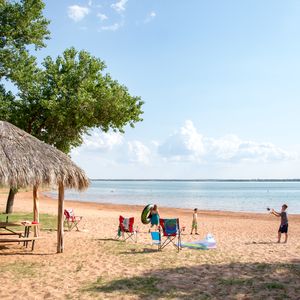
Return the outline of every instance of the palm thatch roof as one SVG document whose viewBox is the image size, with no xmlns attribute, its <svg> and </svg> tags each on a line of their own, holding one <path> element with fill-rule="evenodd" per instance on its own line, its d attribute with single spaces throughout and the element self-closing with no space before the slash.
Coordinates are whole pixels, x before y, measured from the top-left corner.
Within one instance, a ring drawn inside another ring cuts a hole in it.
<svg viewBox="0 0 300 300">
<path fill-rule="evenodd" d="M 67 188 L 73 188 L 78 190 L 82 190 L 88 187 L 89 181 L 83 170 L 76 166 L 68 156 L 54 147 L 47 144 L 32 136 L 24 131 L 9 123 L 4 121 L 0 121 L 0 184 L 12 187 L 20 187 L 46 185 L 52 186 L 62 184 Z"/>
</svg>

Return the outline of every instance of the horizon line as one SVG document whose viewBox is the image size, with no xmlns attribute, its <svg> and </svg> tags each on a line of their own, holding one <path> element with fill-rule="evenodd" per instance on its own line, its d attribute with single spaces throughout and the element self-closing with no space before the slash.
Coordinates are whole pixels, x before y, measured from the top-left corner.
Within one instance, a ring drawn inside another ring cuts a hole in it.
<svg viewBox="0 0 300 300">
<path fill-rule="evenodd" d="M 268 182 L 266 181 L 273 182 L 299 182 L 300 178 L 280 179 L 265 178 L 251 179 L 252 178 L 246 179 L 157 179 L 154 178 L 150 179 L 108 179 L 94 178 L 92 179 L 90 178 L 91 181 L 188 181 L 193 182 L 191 181 L 198 182 Z"/>
</svg>

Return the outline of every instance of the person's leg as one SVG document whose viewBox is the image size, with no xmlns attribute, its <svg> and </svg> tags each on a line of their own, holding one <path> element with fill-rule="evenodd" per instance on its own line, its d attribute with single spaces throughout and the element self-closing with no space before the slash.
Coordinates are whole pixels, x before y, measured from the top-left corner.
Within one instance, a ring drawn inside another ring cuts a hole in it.
<svg viewBox="0 0 300 300">
<path fill-rule="evenodd" d="M 195 234 L 198 235 L 199 235 L 197 229 L 198 231 L 198 227 L 196 223 L 195 225 Z"/>
<path fill-rule="evenodd" d="M 284 243 L 287 243 L 288 237 L 288 233 L 285 233 L 285 238 Z"/>
<path fill-rule="evenodd" d="M 280 243 L 281 237 L 281 233 L 282 232 L 278 231 L 278 241 L 276 242 Z"/>
<path fill-rule="evenodd" d="M 193 234 L 194 228 L 194 223 L 192 223 L 191 236 Z"/>
</svg>

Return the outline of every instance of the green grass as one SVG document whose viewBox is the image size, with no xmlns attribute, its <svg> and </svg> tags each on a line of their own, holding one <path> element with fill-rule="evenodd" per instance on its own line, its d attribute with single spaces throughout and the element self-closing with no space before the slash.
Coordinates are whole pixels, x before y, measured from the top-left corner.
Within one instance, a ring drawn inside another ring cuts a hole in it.
<svg viewBox="0 0 300 300">
<path fill-rule="evenodd" d="M 159 278 L 155 277 L 138 277 L 117 279 L 109 282 L 106 282 L 102 277 L 98 277 L 97 281 L 83 290 L 92 293 L 97 293 L 101 292 L 105 293 L 122 292 L 122 294 L 131 294 L 138 295 L 141 297 L 145 297 L 150 295 L 154 296 L 158 296 L 161 294 L 161 290 L 157 286 L 160 280 Z"/>
<path fill-rule="evenodd" d="M 237 286 L 247 285 L 251 285 L 253 282 L 253 280 L 251 279 L 232 278 L 222 278 L 218 280 L 221 285 L 230 286 L 239 285 Z"/>
<path fill-rule="evenodd" d="M 37 277 L 35 276 L 40 276 L 40 272 L 41 268 L 40 264 L 34 262 L 30 262 L 14 261 L 16 262 L 12 263 L 1 265 L 1 273 L 3 273 L 8 272 L 13 274 L 15 279 L 28 278 Z"/>
<path fill-rule="evenodd" d="M 269 283 L 265 283 L 264 286 L 265 287 L 269 290 L 276 289 L 281 289 L 281 290 L 285 289 L 285 286 L 283 284 L 276 282 L 267 282 Z"/>
<path fill-rule="evenodd" d="M 17 212 L 19 213 L 5 214 L 0 214 L 0 220 L 1 222 L 5 222 L 7 216 L 9 222 L 18 222 L 27 220 L 32 222 L 33 218 L 33 213 L 21 213 Z M 41 230 L 49 230 L 47 229 L 55 230 L 57 227 L 57 217 L 53 215 L 47 214 L 41 214 L 39 215 L 41 226 Z"/>
</svg>

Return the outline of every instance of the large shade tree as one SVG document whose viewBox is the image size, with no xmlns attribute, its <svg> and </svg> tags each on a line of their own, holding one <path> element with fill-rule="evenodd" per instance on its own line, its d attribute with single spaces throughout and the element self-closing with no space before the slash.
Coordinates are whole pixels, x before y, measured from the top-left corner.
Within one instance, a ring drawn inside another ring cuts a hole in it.
<svg viewBox="0 0 300 300">
<path fill-rule="evenodd" d="M 54 59 L 46 57 L 40 67 L 36 62 L 35 57 L 30 54 L 26 46 L 33 45 L 37 48 L 44 46 L 44 39 L 48 38 L 47 21 L 42 17 L 41 12 L 43 5 L 42 1 L 36 0 L 24 0 L 17 3 L 5 1 L 0 5 L 0 15 L 1 29 L 0 33 L 3 43 L 0 47 L 0 78 L 2 84 L 0 88 L 0 119 L 8 121 L 38 138 L 68 154 L 71 149 L 82 144 L 84 135 L 88 133 L 92 128 L 98 128 L 104 131 L 111 129 L 123 132 L 126 125 L 133 127 L 135 123 L 141 121 L 142 107 L 143 103 L 139 97 L 131 96 L 127 88 L 111 78 L 104 70 L 106 66 L 103 61 L 91 55 L 86 51 L 78 51 L 73 48 L 66 49 L 63 54 Z M 14 36 L 10 33 L 12 29 L 9 25 L 13 23 L 14 18 L 18 19 L 19 14 L 6 13 L 10 9 L 23 10 L 30 5 L 35 7 L 38 13 L 30 15 L 25 22 L 28 26 L 24 33 L 20 31 L 19 35 Z M 13 200 L 17 187 L 11 187 L 6 212 L 12 211 Z M 3 79 L 9 80 L 14 83 L 17 92 L 13 93 L 6 88 Z M 30 39 L 34 34 L 39 32 L 40 38 Z"/>
</svg>

